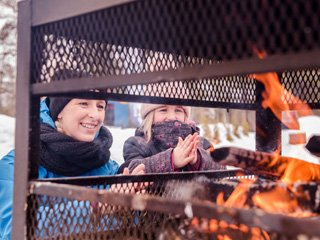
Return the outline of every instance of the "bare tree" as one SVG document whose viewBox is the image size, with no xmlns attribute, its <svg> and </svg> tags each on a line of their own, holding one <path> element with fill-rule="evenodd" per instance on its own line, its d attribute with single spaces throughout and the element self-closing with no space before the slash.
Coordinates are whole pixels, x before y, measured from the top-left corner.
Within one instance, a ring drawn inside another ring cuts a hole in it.
<svg viewBox="0 0 320 240">
<path fill-rule="evenodd" d="M 16 73 L 17 37 L 17 0 L 0 0 L 0 62 L 0 114 L 3 114 L 11 116 L 15 116 L 15 85 Z"/>
</svg>

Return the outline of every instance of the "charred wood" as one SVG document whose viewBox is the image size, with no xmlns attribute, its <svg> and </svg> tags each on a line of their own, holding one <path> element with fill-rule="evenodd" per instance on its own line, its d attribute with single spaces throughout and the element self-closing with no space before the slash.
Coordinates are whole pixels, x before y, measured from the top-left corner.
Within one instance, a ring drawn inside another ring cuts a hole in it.
<svg viewBox="0 0 320 240">
<path fill-rule="evenodd" d="M 277 180 L 283 177 L 286 171 L 288 166 L 291 165 L 293 173 L 298 176 L 303 176 L 304 172 L 310 173 L 310 176 L 305 176 L 303 181 L 319 181 L 320 175 L 320 165 L 304 161 L 296 158 L 286 157 L 275 153 L 271 153 L 256 151 L 252 151 L 244 149 L 233 147 L 225 147 L 216 149 L 210 153 L 213 161 L 214 161 L 222 165 L 227 165 L 237 167 L 251 172 L 257 175 L 275 177 Z M 293 175 L 292 181 L 294 181 L 296 176 Z"/>
<path fill-rule="evenodd" d="M 274 182 L 264 179 L 258 178 L 256 181 L 249 185 L 244 193 L 245 201 L 243 205 L 244 208 L 261 208 L 257 199 L 262 197 L 267 202 L 265 196 L 276 191 L 278 192 L 272 198 L 272 200 L 275 204 L 288 205 L 281 208 L 274 208 L 274 213 L 280 213 L 289 214 L 298 211 L 306 211 L 310 213 L 320 213 L 320 185 L 316 183 L 298 183 L 290 184 L 279 182 Z M 189 201 L 193 201 L 217 203 L 217 199 L 219 194 L 223 193 L 223 202 L 227 201 L 237 187 L 246 185 L 235 179 L 225 179 L 218 181 L 204 179 L 187 183 L 171 181 L 167 184 L 164 196 L 178 200 Z"/>
</svg>

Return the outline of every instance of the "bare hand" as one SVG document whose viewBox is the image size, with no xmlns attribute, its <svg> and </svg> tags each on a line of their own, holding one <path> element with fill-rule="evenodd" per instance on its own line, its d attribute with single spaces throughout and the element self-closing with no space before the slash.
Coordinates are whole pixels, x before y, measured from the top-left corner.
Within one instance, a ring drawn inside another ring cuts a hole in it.
<svg viewBox="0 0 320 240">
<path fill-rule="evenodd" d="M 108 190 L 117 193 L 124 193 L 128 194 L 129 193 L 133 194 L 138 193 L 145 193 L 145 189 L 148 185 L 148 183 L 141 183 L 135 182 L 137 183 L 121 183 L 110 185 L 112 186 Z M 91 207 L 91 211 L 95 213 L 105 214 L 109 214 L 117 210 L 121 210 L 121 207 L 117 206 L 109 205 L 105 203 L 97 202 L 99 203 L 92 203 Z M 140 164 L 132 171 L 131 175 L 135 175 L 144 174 L 145 172 L 145 166 L 144 164 Z M 123 175 L 130 175 L 129 170 L 128 168 L 124 168 Z"/>
<path fill-rule="evenodd" d="M 199 142 L 199 135 L 196 133 L 192 134 L 194 135 L 189 135 L 183 140 L 179 137 L 178 143 L 176 148 L 173 151 L 173 162 L 174 168 L 179 168 L 183 167 L 189 163 L 193 165 L 197 163 L 197 149 Z"/>
<path fill-rule="evenodd" d="M 131 174 L 134 175 L 144 174 L 145 172 L 145 165 L 143 164 L 139 164 L 132 172 Z M 125 168 L 123 172 L 123 175 L 129 175 L 129 169 L 127 168 Z"/>
<path fill-rule="evenodd" d="M 144 183 L 126 183 L 120 184 L 121 183 L 112 185 L 110 189 L 115 192 L 120 193 L 134 193 L 137 191 L 138 193 L 141 189 L 141 185 Z M 135 175 L 144 174 L 145 172 L 145 166 L 144 164 L 140 164 L 132 171 L 131 175 Z M 125 168 L 123 172 L 123 175 L 130 175 L 129 170 L 128 168 Z"/>
</svg>

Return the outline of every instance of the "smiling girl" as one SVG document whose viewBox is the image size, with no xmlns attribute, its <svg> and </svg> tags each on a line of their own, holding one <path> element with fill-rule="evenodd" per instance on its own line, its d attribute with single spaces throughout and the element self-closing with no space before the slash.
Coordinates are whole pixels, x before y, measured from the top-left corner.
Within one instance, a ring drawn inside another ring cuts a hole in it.
<svg viewBox="0 0 320 240">
<path fill-rule="evenodd" d="M 146 173 L 166 172 L 210 170 L 225 169 L 225 167 L 217 164 L 212 161 L 210 156 L 206 150 L 212 146 L 205 138 L 199 136 L 199 129 L 193 122 L 189 122 L 191 107 L 171 105 L 147 104 L 142 104 L 140 113 L 143 120 L 140 126 L 136 129 L 135 136 L 131 137 L 125 142 L 123 150 L 123 155 L 125 163 L 120 166 L 119 173 L 127 166 L 131 172 L 137 166 L 142 163 L 145 165 Z"/>
</svg>

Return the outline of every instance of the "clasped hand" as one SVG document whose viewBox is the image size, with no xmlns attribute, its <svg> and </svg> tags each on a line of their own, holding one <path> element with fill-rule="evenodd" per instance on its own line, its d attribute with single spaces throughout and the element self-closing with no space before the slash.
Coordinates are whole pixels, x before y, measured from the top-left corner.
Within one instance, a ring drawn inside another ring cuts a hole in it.
<svg viewBox="0 0 320 240">
<path fill-rule="evenodd" d="M 177 146 L 174 148 L 173 153 L 173 165 L 175 169 L 183 167 L 189 163 L 192 165 L 194 165 L 198 162 L 197 148 L 199 144 L 199 139 L 200 137 L 197 132 L 192 135 L 188 135 L 183 141 L 181 137 L 179 137 Z"/>
</svg>

